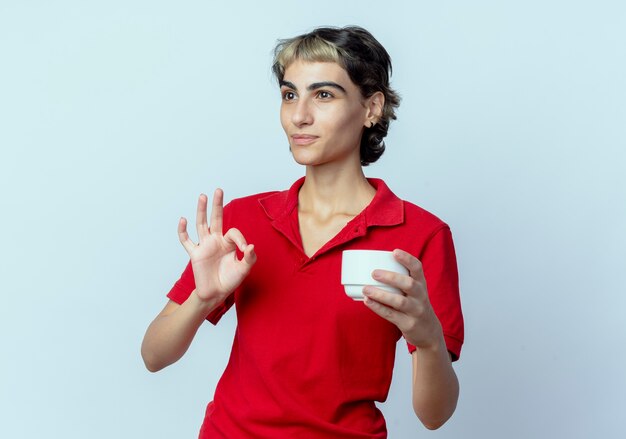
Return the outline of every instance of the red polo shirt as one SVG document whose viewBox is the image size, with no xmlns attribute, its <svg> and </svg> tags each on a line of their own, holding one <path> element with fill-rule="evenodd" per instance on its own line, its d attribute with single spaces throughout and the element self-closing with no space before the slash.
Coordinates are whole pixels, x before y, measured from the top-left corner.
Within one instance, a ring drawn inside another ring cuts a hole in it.
<svg viewBox="0 0 626 439">
<path fill-rule="evenodd" d="M 302 177 L 287 191 L 260 194 L 232 201 L 224 209 L 224 231 L 236 226 L 254 246 L 258 258 L 249 275 L 242 284 L 225 302 L 207 317 L 214 325 L 235 302 L 238 323 L 228 364 L 217 386 L 213 400 L 207 408 L 199 438 L 386 438 L 385 420 L 374 401 L 386 401 L 392 377 L 396 343 L 401 336 L 397 327 L 375 314 L 362 303 L 347 297 L 340 282 L 341 252 L 347 249 L 405 250 L 419 258 L 423 264 L 430 300 L 442 325 L 447 346 L 455 359 L 459 357 L 463 338 L 463 321 L 459 297 L 457 268 L 452 238 L 448 226 L 432 214 L 395 196 L 381 179 L 368 179 L 377 191 L 371 203 L 310 259 L 304 253 L 299 232 L 297 206 L 298 192 L 304 181 Z M 192 270 L 189 264 L 167 296 L 176 303 L 183 303 L 195 287 Z"/>
</svg>

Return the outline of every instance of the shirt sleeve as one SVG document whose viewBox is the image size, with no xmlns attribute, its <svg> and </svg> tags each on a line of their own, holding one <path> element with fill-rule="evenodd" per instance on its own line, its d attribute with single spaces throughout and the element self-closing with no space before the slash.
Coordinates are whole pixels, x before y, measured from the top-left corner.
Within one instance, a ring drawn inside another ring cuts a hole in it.
<svg viewBox="0 0 626 439">
<path fill-rule="evenodd" d="M 189 261 L 186 267 L 178 280 L 173 286 L 167 295 L 169 299 L 179 304 L 183 304 L 191 294 L 195 287 L 195 281 L 191 261 Z M 225 298 L 227 299 L 205 317 L 214 325 L 218 323 L 221 318 L 230 308 L 234 303 L 234 293 Z M 223 224 L 223 230 L 228 230 L 230 222 L 230 213 L 231 209 L 230 204 L 224 207 Z"/>
<path fill-rule="evenodd" d="M 464 338 L 464 324 L 460 300 L 458 272 L 454 246 L 450 229 L 447 225 L 435 231 L 425 246 L 419 258 L 422 264 L 427 285 L 428 293 L 431 304 L 442 326 L 446 346 L 454 361 L 459 359 Z M 407 343 L 410 354 L 416 350 L 415 346 Z"/>
</svg>

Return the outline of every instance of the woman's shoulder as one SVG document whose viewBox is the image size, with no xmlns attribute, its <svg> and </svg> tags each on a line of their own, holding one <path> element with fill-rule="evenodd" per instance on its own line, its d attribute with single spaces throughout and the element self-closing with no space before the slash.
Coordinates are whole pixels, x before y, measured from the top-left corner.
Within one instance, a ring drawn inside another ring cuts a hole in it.
<svg viewBox="0 0 626 439">
<path fill-rule="evenodd" d="M 392 208 L 396 209 L 400 205 L 403 212 L 403 224 L 410 226 L 417 226 L 424 229 L 439 229 L 443 227 L 447 227 L 447 224 L 438 216 L 420 205 L 397 196 L 382 179 L 368 179 L 375 184 L 384 202 L 376 207 L 388 209 Z"/>
<path fill-rule="evenodd" d="M 244 209 L 250 212 L 255 211 L 262 211 L 268 216 L 273 219 L 280 217 L 286 212 L 290 212 L 297 204 L 297 197 L 298 191 L 305 178 L 300 178 L 287 189 L 262 192 L 255 194 L 235 199 L 230 202 L 231 209 L 236 210 Z"/>
<path fill-rule="evenodd" d="M 261 201 L 267 198 L 272 196 L 281 194 L 284 191 L 269 191 L 265 192 L 262 192 L 232 199 L 227 205 L 226 207 L 231 210 L 236 210 L 256 208 L 260 207 Z"/>
<path fill-rule="evenodd" d="M 442 225 L 446 224 L 439 216 L 432 212 L 419 205 L 407 200 L 404 200 L 405 212 L 407 219 L 417 218 L 421 221 L 426 221 L 433 224 L 438 225 Z"/>
<path fill-rule="evenodd" d="M 406 227 L 411 227 L 418 228 L 430 235 L 435 233 L 443 229 L 449 229 L 449 225 L 437 215 L 414 203 L 409 201 L 403 200 L 404 205 L 405 223 Z"/>
</svg>

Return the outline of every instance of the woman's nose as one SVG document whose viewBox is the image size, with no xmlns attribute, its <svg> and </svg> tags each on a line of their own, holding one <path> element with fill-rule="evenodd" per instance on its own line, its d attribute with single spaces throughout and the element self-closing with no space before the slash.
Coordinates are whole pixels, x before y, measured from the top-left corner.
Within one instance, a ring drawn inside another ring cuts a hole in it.
<svg viewBox="0 0 626 439">
<path fill-rule="evenodd" d="M 296 104 L 291 118 L 293 124 L 297 126 L 310 125 L 313 120 L 312 111 L 311 113 L 310 103 L 304 99 L 300 99 Z"/>
</svg>

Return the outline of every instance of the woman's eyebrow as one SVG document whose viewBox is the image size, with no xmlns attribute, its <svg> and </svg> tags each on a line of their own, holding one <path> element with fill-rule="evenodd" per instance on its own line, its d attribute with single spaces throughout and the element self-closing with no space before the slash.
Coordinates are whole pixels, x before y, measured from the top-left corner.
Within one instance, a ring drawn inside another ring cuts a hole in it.
<svg viewBox="0 0 626 439">
<path fill-rule="evenodd" d="M 345 88 L 338 84 L 334 82 L 330 81 L 325 81 L 321 82 L 311 83 L 307 88 L 308 91 L 312 91 L 321 88 L 325 87 L 329 87 L 337 89 L 346 94 L 347 94 Z M 292 89 L 297 90 L 297 87 L 292 83 L 288 81 L 280 80 L 280 87 L 284 86 Z"/>
<path fill-rule="evenodd" d="M 325 81 L 323 82 L 319 82 L 311 84 L 307 87 L 307 91 L 312 91 L 321 88 L 325 87 L 329 87 L 337 89 L 341 91 L 345 94 L 346 92 L 345 88 L 338 84 L 334 82 L 329 81 Z"/>
<path fill-rule="evenodd" d="M 288 81 L 280 80 L 279 83 L 280 87 L 287 87 L 292 89 L 297 90 L 297 87 L 292 83 Z"/>
</svg>

